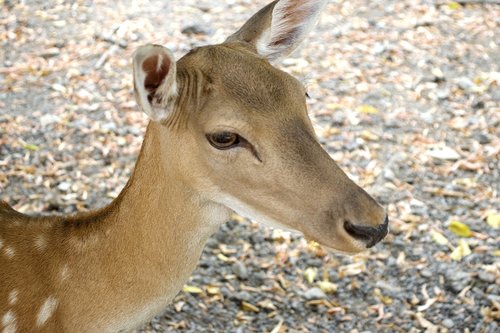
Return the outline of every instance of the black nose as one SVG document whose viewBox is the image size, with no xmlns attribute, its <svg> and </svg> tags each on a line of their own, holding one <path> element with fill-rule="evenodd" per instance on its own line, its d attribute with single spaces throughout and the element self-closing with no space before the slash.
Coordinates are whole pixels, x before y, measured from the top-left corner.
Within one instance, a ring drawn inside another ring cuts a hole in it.
<svg viewBox="0 0 500 333">
<path fill-rule="evenodd" d="M 346 221 L 344 223 L 344 227 L 347 232 L 353 237 L 360 240 L 367 242 L 367 249 L 372 247 L 383 239 L 387 235 L 388 231 L 388 225 L 389 221 L 387 215 L 384 222 L 384 223 L 376 227 L 357 225 L 350 223 L 352 222 Z"/>
</svg>

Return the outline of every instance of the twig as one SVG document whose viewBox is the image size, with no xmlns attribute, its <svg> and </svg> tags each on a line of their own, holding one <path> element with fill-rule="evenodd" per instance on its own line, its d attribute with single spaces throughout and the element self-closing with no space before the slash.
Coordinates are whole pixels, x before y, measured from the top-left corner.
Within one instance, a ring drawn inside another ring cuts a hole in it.
<svg viewBox="0 0 500 333">
<path fill-rule="evenodd" d="M 96 63 L 95 66 L 96 69 L 100 69 L 105 63 L 111 55 L 117 51 L 118 47 L 117 45 L 111 45 L 111 47 L 105 52 L 102 55 Z"/>
</svg>

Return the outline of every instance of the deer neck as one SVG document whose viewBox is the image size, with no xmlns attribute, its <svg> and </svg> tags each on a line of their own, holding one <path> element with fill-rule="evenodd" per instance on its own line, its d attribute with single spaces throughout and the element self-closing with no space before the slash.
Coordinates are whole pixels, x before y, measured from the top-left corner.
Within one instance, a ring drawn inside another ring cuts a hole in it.
<svg viewBox="0 0 500 333">
<path fill-rule="evenodd" d="M 124 236 L 140 248 L 153 247 L 154 252 L 163 253 L 170 258 L 177 258 L 171 253 L 176 253 L 181 257 L 194 250 L 199 255 L 205 242 L 217 229 L 223 223 L 230 217 L 230 211 L 225 207 L 203 198 L 184 181 L 186 177 L 180 169 L 173 162 L 169 165 L 163 161 L 176 161 L 179 157 L 173 156 L 176 152 L 169 149 L 169 143 L 162 140 L 163 133 L 160 124 L 151 122 L 148 126 L 142 148 L 132 176 L 115 203 L 117 233 L 121 240 Z"/>
<path fill-rule="evenodd" d="M 200 198 L 198 194 L 184 182 L 181 173 L 174 165 L 170 167 L 161 162 L 172 157 L 168 148 L 162 147 L 162 134 L 161 125 L 152 122 L 148 127 L 143 144 L 133 175 L 117 199 L 109 206 L 101 211 L 95 218 L 101 220 L 91 232 L 86 233 L 84 244 L 75 244 L 82 250 L 73 270 L 68 282 L 73 278 L 77 281 L 83 281 L 82 290 L 94 290 L 97 294 L 108 295 L 101 305 L 100 311 L 107 312 L 116 321 L 109 326 L 107 322 L 97 323 L 90 328 L 104 331 L 127 328 L 132 328 L 134 323 L 150 319 L 153 315 L 158 313 L 169 303 L 182 287 L 196 266 L 206 241 L 230 215 L 230 211 L 225 207 Z M 92 300 L 83 300 L 88 295 L 81 295 L 82 303 L 92 305 Z M 80 308 L 71 309 L 66 315 L 73 315 Z M 91 277 L 84 275 L 89 271 L 93 272 Z M 88 230 L 94 228 L 89 221 Z M 95 310 L 87 308 L 91 312 Z"/>
</svg>

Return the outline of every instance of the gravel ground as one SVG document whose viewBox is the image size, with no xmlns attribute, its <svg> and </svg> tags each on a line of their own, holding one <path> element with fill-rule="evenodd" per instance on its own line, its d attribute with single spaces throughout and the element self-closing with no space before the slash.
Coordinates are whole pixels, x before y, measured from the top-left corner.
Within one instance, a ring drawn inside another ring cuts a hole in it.
<svg viewBox="0 0 500 333">
<path fill-rule="evenodd" d="M 322 143 L 347 174 L 387 206 L 391 219 L 391 234 L 377 247 L 357 256 L 327 255 L 322 248 L 296 235 L 264 228 L 236 216 L 209 240 L 196 271 L 166 313 L 143 328 L 142 332 L 499 332 L 500 313 L 499 182 L 500 76 L 500 6 L 492 1 L 466 5 L 467 1 L 393 0 L 331 1 L 319 25 L 303 47 L 278 66 L 303 80 L 310 94 L 310 113 Z M 132 171 L 147 121 L 133 101 L 130 58 L 137 45 L 152 42 L 165 44 L 179 57 L 193 47 L 221 41 L 267 1 L 230 0 L 109 1 L 0 1 L 0 197 L 22 212 L 69 213 L 101 207 L 118 194 Z"/>
</svg>

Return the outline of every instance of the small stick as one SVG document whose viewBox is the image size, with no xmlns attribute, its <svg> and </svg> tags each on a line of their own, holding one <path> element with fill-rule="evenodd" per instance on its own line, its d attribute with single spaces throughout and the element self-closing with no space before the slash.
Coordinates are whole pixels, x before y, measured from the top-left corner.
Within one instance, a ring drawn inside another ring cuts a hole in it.
<svg viewBox="0 0 500 333">
<path fill-rule="evenodd" d="M 100 69 L 105 63 L 111 55 L 117 51 L 118 47 L 117 45 L 113 44 L 106 52 L 105 51 L 96 63 L 95 66 L 96 69 Z"/>
</svg>

